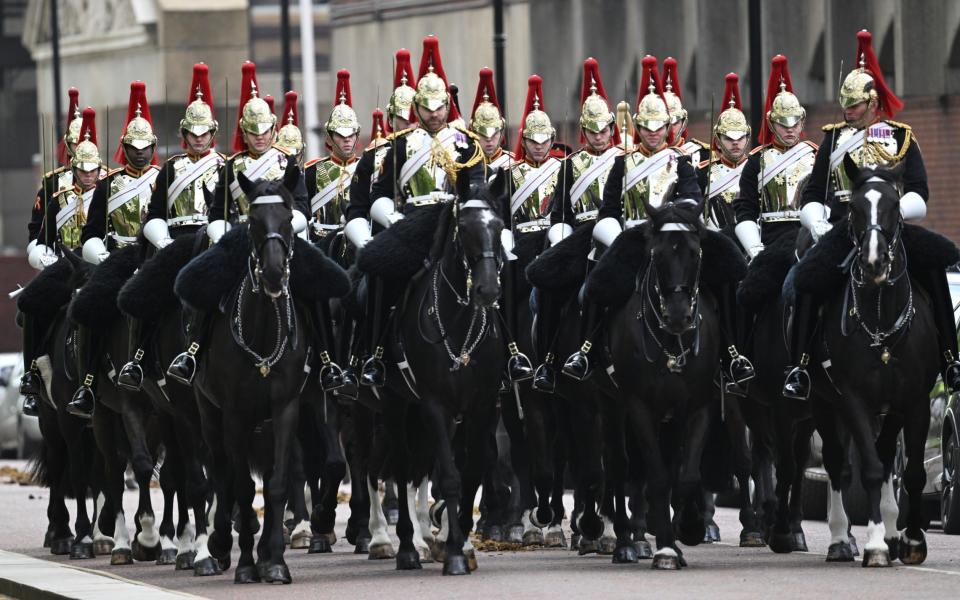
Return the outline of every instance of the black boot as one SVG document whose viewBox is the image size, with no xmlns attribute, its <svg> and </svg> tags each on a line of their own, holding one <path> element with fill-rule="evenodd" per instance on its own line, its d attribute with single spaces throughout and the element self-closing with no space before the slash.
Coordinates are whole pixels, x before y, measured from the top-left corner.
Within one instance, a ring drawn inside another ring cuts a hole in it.
<svg viewBox="0 0 960 600">
<path fill-rule="evenodd" d="M 953 305 L 945 271 L 940 268 L 920 274 L 919 280 L 927 289 L 931 298 L 934 320 L 938 332 L 943 380 L 946 386 L 952 391 L 960 391 L 960 363 L 957 359 L 959 355 L 957 347 L 957 333 L 954 318 Z"/>
<path fill-rule="evenodd" d="M 77 326 L 77 360 L 80 371 L 84 373 L 83 381 L 66 407 L 67 413 L 86 419 L 92 418 L 96 399 L 93 389 L 99 356 L 99 336 L 88 328 L 84 326 Z"/>
<path fill-rule="evenodd" d="M 25 396 L 38 396 L 44 392 L 44 385 L 34 362 L 38 354 L 38 333 L 39 324 L 36 317 L 26 313 L 21 313 L 23 317 L 23 325 L 22 329 L 23 339 L 24 365 L 25 369 L 20 381 L 19 392 Z"/>
<path fill-rule="evenodd" d="M 196 356 L 201 347 L 201 339 L 205 329 L 205 314 L 200 311 L 191 311 L 188 322 L 187 331 L 188 338 L 192 340 L 186 351 L 180 353 L 173 359 L 166 372 L 171 378 L 187 386 L 191 386 L 197 368 Z"/>
<path fill-rule="evenodd" d="M 718 307 L 721 316 L 722 328 L 722 333 L 726 341 L 726 352 L 722 354 L 722 361 L 726 377 L 734 384 L 733 392 L 742 391 L 735 388 L 754 378 L 756 374 L 753 366 L 750 360 L 739 352 L 736 343 L 738 317 L 740 316 L 736 301 L 736 289 L 734 285 L 728 284 L 722 286 L 717 292 Z"/>
<path fill-rule="evenodd" d="M 141 363 L 145 354 L 144 348 L 146 344 L 142 337 L 143 325 L 141 319 L 128 318 L 128 349 L 134 349 L 131 360 L 123 365 L 117 376 L 117 386 L 136 393 L 142 389 L 144 373 Z"/>
<path fill-rule="evenodd" d="M 318 376 L 320 387 L 325 392 L 331 392 L 344 386 L 343 371 L 339 365 L 332 360 L 330 353 L 334 349 L 332 320 L 329 311 L 329 306 L 326 301 L 322 301 L 317 305 L 316 316 L 317 338 L 315 343 L 318 350 L 321 365 Z"/>
<path fill-rule="evenodd" d="M 579 381 L 587 380 L 592 374 L 593 368 L 589 359 L 589 354 L 593 346 L 592 339 L 599 325 L 601 309 L 595 304 L 585 300 L 583 304 L 580 326 L 581 337 L 584 341 L 579 350 L 569 356 L 563 365 L 562 370 L 564 374 Z"/>
<path fill-rule="evenodd" d="M 499 313 L 505 330 L 503 338 L 509 341 L 507 348 L 509 355 L 506 367 L 506 373 L 507 383 L 515 383 L 533 378 L 533 367 L 528 357 L 519 351 L 515 337 L 516 310 L 515 297 L 513 292 L 517 274 L 516 262 L 509 262 L 503 271 L 503 278 L 502 295 Z"/>
<path fill-rule="evenodd" d="M 554 393 L 556 386 L 556 367 L 555 363 L 556 325 L 557 319 L 555 312 L 554 303 L 550 295 L 543 290 L 537 290 L 538 310 L 536 317 L 536 345 L 539 355 L 543 357 L 543 361 L 536 370 L 532 385 L 533 389 L 546 393 Z"/>
<path fill-rule="evenodd" d="M 510 354 L 508 359 L 506 369 L 508 378 L 511 383 L 523 381 L 534 377 L 534 371 L 531 363 L 528 357 L 519 351 L 516 342 L 510 342 L 507 347 Z"/>
<path fill-rule="evenodd" d="M 364 362 L 361 368 L 360 384 L 369 387 L 381 387 L 385 386 L 386 367 L 383 361 L 384 349 L 381 343 L 381 336 L 382 322 L 384 318 L 383 299 L 383 283 L 376 277 L 368 274 L 368 294 L 367 301 L 368 307 L 367 316 L 369 320 L 370 344 L 371 354 Z"/>
<path fill-rule="evenodd" d="M 39 410 L 38 397 L 34 395 L 25 395 L 22 407 L 22 413 L 26 416 L 39 417 Z"/>
<path fill-rule="evenodd" d="M 817 307 L 813 297 L 807 294 L 797 294 L 795 302 L 793 318 L 791 325 L 791 364 L 796 365 L 787 375 L 782 392 L 786 398 L 798 400 L 808 400 L 811 389 L 811 380 L 806 368 L 810 359 L 807 349 L 807 345 L 815 333 L 816 323 L 814 317 Z"/>
<path fill-rule="evenodd" d="M 94 383 L 94 375 L 87 374 L 84 379 L 83 384 L 79 387 L 66 407 L 68 413 L 75 416 L 86 419 L 92 418 L 95 404 L 95 396 L 92 387 Z"/>
</svg>

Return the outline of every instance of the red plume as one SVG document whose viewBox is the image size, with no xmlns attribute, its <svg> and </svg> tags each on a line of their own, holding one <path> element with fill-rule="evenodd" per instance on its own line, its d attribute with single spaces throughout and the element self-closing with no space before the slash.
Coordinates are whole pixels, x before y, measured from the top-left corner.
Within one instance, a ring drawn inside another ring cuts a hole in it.
<svg viewBox="0 0 960 600">
<path fill-rule="evenodd" d="M 580 101 L 581 107 L 587 98 L 591 95 L 593 86 L 596 86 L 596 93 L 606 101 L 609 109 L 609 99 L 602 82 L 600 74 L 598 61 L 594 58 L 590 57 L 583 62 L 583 76 Z M 613 145 L 617 145 L 621 143 L 619 128 L 614 123 L 614 128 L 613 135 L 611 139 Z M 586 140 L 581 128 L 580 137 L 580 143 L 585 144 Z"/>
<path fill-rule="evenodd" d="M 373 122 L 371 130 L 370 144 L 374 143 L 378 137 L 384 135 L 386 131 L 385 115 L 382 109 L 378 108 L 373 111 L 372 116 Z"/>
<path fill-rule="evenodd" d="M 203 63 L 196 63 L 193 68 L 193 74 L 188 96 L 187 105 L 198 99 L 197 93 L 198 91 L 202 94 L 201 99 L 212 109 L 214 105 L 209 77 L 209 70 L 207 65 Z"/>
<path fill-rule="evenodd" d="M 494 82 L 492 69 L 485 67 L 479 71 L 479 82 L 471 114 L 471 119 L 475 114 L 477 109 L 481 103 L 485 101 L 483 96 L 486 96 L 486 101 L 490 102 L 500 110 L 500 105 L 496 93 Z"/>
<path fill-rule="evenodd" d="M 126 129 L 129 124 L 136 116 L 137 110 L 139 106 L 141 117 L 153 125 L 152 118 L 146 96 L 146 87 L 144 82 L 140 81 L 135 81 L 130 83 L 130 93 L 126 121 L 121 133 L 120 140 L 114 155 L 114 161 L 122 165 L 128 165 L 126 157 L 123 151 L 123 138 L 126 134 Z M 158 160 L 155 151 L 150 164 L 157 164 Z"/>
<path fill-rule="evenodd" d="M 242 66 L 242 77 L 240 89 L 240 101 L 238 107 L 238 113 L 233 146 L 234 151 L 238 152 L 246 149 L 246 143 L 244 142 L 242 130 L 240 126 L 240 121 L 243 115 L 243 109 L 245 105 L 253 96 L 253 90 L 255 86 L 259 92 L 259 88 L 256 77 L 256 65 L 251 61 L 245 61 Z"/>
<path fill-rule="evenodd" d="M 638 91 L 637 104 L 638 109 L 642 99 L 650 92 L 649 88 L 652 82 L 654 89 L 654 93 L 658 94 L 664 102 L 664 106 L 668 106 L 663 94 L 663 84 L 659 76 L 657 58 L 647 54 L 642 60 L 642 68 Z M 634 144 L 640 144 L 639 131 L 637 127 L 634 133 Z M 672 134 L 668 134 L 667 144 L 672 144 Z"/>
<path fill-rule="evenodd" d="M 69 104 L 67 112 L 67 116 L 65 134 L 69 131 L 69 127 L 79 106 L 79 90 L 75 87 L 68 88 Z M 60 164 L 67 164 L 70 159 L 68 154 L 65 140 L 61 136 L 57 150 L 57 157 Z"/>
<path fill-rule="evenodd" d="M 679 81 L 677 60 L 673 57 L 667 57 L 663 63 L 663 77 L 664 87 L 669 86 L 672 93 L 682 100 L 682 94 Z"/>
<path fill-rule="evenodd" d="M 523 143 L 524 124 L 527 117 L 534 109 L 535 99 L 539 104 L 539 110 L 546 112 L 545 103 L 542 87 L 542 79 L 539 75 L 533 74 L 528 79 L 528 89 L 523 112 L 518 133 L 518 140 L 516 148 L 516 155 L 518 160 L 523 160 L 525 156 L 525 151 Z"/>
<path fill-rule="evenodd" d="M 721 106 L 721 111 L 730 108 L 731 98 L 733 101 L 733 107 L 742 110 L 742 103 L 738 85 L 739 81 L 739 76 L 735 73 L 730 72 L 725 77 L 725 89 Z"/>
<path fill-rule="evenodd" d="M 786 91 L 793 92 L 793 87 L 788 68 L 788 63 L 787 58 L 783 55 L 778 54 L 772 58 L 772 67 L 768 83 L 761 127 L 758 136 L 758 143 L 763 145 L 772 143 L 774 140 L 774 134 L 766 116 L 770 111 L 775 98 L 780 92 L 780 84 L 782 78 Z"/>
<path fill-rule="evenodd" d="M 267 103 L 271 113 L 276 114 L 275 107 L 275 99 L 271 94 L 267 94 L 263 96 L 263 100 Z"/>
<path fill-rule="evenodd" d="M 416 80 L 412 68 L 410 51 L 405 48 L 399 48 L 396 53 L 394 80 L 393 83 L 394 89 L 401 86 L 405 77 L 406 79 L 406 86 L 416 88 Z"/>
<path fill-rule="evenodd" d="M 439 48 L 439 41 L 437 37 L 433 35 L 428 35 L 423 40 L 423 50 L 417 78 L 418 81 L 426 75 L 432 66 L 434 74 L 441 78 L 445 85 L 449 95 L 450 85 L 443 69 Z M 452 98 L 449 98 L 448 102 L 450 107 L 447 121 L 450 122 L 461 117 Z"/>
<path fill-rule="evenodd" d="M 342 97 L 343 97 L 347 106 L 352 106 L 352 96 L 350 82 L 350 72 L 346 69 L 340 69 L 337 73 L 337 80 L 333 104 L 334 106 L 339 105 Z"/>
<path fill-rule="evenodd" d="M 294 91 L 287 91 L 285 94 L 285 99 L 283 111 L 280 120 L 282 122 L 282 126 L 288 124 L 288 118 L 292 112 L 293 118 L 292 124 L 299 127 L 298 94 Z"/>
<path fill-rule="evenodd" d="M 858 50 L 856 62 L 859 66 L 861 56 L 864 61 L 864 67 L 872 76 L 874 80 L 874 88 L 877 93 L 879 103 L 878 112 L 886 115 L 890 118 L 894 117 L 895 113 L 903 109 L 904 105 L 902 100 L 898 98 L 888 86 L 883 77 L 881 69 L 872 46 L 872 34 L 865 29 L 857 33 L 858 43 Z"/>
<path fill-rule="evenodd" d="M 82 124 L 79 134 L 78 143 L 86 140 L 86 134 L 89 133 L 89 141 L 95 145 L 98 145 L 96 126 L 96 112 L 92 107 L 88 107 L 83 110 L 82 117 Z"/>
</svg>

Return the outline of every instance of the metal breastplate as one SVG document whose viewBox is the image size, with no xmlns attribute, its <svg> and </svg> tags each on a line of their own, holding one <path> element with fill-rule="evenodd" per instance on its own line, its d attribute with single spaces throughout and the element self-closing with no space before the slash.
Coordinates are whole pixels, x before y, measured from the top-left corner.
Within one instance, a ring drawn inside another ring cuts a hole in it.
<svg viewBox="0 0 960 600">
<path fill-rule="evenodd" d="M 277 160 L 269 166 L 262 176 L 257 179 L 259 181 L 274 181 L 282 179 L 285 171 L 286 159 L 285 155 L 279 154 Z M 232 161 L 234 178 L 238 174 L 248 169 L 257 160 L 245 152 L 234 157 Z M 230 195 L 236 204 L 239 216 L 243 216 L 247 215 L 249 208 L 249 201 L 243 193 L 235 195 L 230 190 Z"/>
<path fill-rule="evenodd" d="M 893 168 L 900 160 L 894 160 L 901 150 L 900 146 L 894 135 L 898 128 L 883 122 L 872 125 L 867 131 L 867 136 L 865 142 L 849 154 L 859 168 Z M 844 202 L 848 201 L 853 186 L 852 182 L 842 163 L 833 170 L 831 177 L 832 191 L 837 200 Z M 833 150 L 851 138 L 856 135 L 863 136 L 865 132 L 861 129 L 846 126 L 836 131 L 833 142 Z"/>
<path fill-rule="evenodd" d="M 219 168 L 223 165 L 223 160 L 218 160 L 186 187 L 170 204 L 168 214 L 170 218 L 181 217 L 187 217 L 197 215 L 206 217 L 208 211 L 208 207 L 202 190 L 204 187 L 213 192 L 219 176 Z M 182 175 L 194 162 L 186 154 L 173 159 L 173 173 L 168 182 L 168 186 Z"/>
<path fill-rule="evenodd" d="M 543 216 L 550 198 L 555 191 L 560 173 L 559 169 L 527 197 L 513 215 L 516 221 L 529 221 L 537 219 Z M 514 164 L 510 172 L 513 185 L 511 192 L 518 190 L 524 183 L 529 175 L 538 168 L 524 161 Z"/>
<path fill-rule="evenodd" d="M 644 199 L 655 207 L 659 207 L 663 202 L 672 197 L 677 181 L 677 160 L 670 160 L 662 166 L 650 173 L 642 180 L 625 192 L 623 200 L 623 216 L 625 220 L 632 221 L 647 218 L 644 206 Z M 625 174 L 642 164 L 650 158 L 640 152 L 633 152 L 625 158 Z"/>
<path fill-rule="evenodd" d="M 148 210 L 151 197 L 151 186 L 147 186 L 137 197 L 132 198 L 121 206 L 114 210 L 108 215 L 109 229 L 118 236 L 117 243 L 121 245 L 128 243 L 132 243 L 139 232 Z M 119 172 L 113 176 L 109 184 L 107 202 L 112 197 L 137 181 L 137 178 L 125 172 Z"/>
<path fill-rule="evenodd" d="M 572 210 L 575 215 L 582 214 L 599 209 L 602 204 L 604 190 L 611 170 L 616 161 L 610 160 L 608 165 L 602 173 L 591 183 L 580 197 L 573 202 Z M 568 157 L 571 162 L 571 168 L 574 180 L 565 183 L 569 190 L 574 184 L 593 164 L 600 156 L 582 150 Z"/>
<path fill-rule="evenodd" d="M 316 188 L 318 192 L 324 189 L 333 182 L 338 182 L 338 190 L 334 198 L 313 214 L 317 222 L 330 225 L 341 225 L 344 210 L 349 203 L 349 196 L 351 178 L 342 165 L 330 160 L 324 160 L 316 163 Z"/>
<path fill-rule="evenodd" d="M 76 211 L 58 230 L 60 240 L 65 246 L 71 250 L 79 249 L 82 246 L 81 237 L 82 230 L 86 222 L 87 211 L 89 207 L 87 203 L 83 202 L 83 198 L 74 191 L 71 191 L 66 193 L 60 194 L 57 198 L 60 210 L 64 209 L 69 203 L 75 201 L 80 203 Z"/>
<path fill-rule="evenodd" d="M 718 194 L 713 194 L 709 189 L 709 183 L 723 181 L 735 167 L 731 167 L 722 161 L 718 159 L 710 163 L 708 174 L 708 188 L 706 192 L 713 196 L 705 203 L 704 214 L 704 219 L 708 222 L 720 227 L 727 223 L 733 212 L 732 203 L 739 193 L 739 185 L 735 184 Z M 714 215 L 715 209 L 725 211 L 726 215 Z"/>
<path fill-rule="evenodd" d="M 373 171 L 371 177 L 371 185 L 378 180 L 384 160 L 390 148 L 390 145 L 386 144 L 376 148 L 373 161 Z"/>
<path fill-rule="evenodd" d="M 816 152 L 811 152 L 796 160 L 759 189 L 762 213 L 783 213 L 799 210 L 801 194 L 812 172 L 816 156 Z M 786 150 L 779 149 L 771 145 L 761 151 L 758 186 L 762 180 L 765 167 L 774 164 Z M 792 220 L 799 217 L 786 218 L 778 218 L 770 217 L 763 220 Z"/>
<path fill-rule="evenodd" d="M 453 144 L 446 148 L 434 148 L 434 154 L 409 180 L 404 189 L 405 198 L 423 196 L 435 191 L 444 191 L 449 177 L 443 167 L 444 161 L 455 161 L 459 158 L 457 150 L 457 144 Z M 423 147 L 433 143 L 433 139 L 424 129 L 416 129 L 406 135 L 406 159 L 409 159 Z M 399 172 L 395 172 L 394 176 L 399 178 Z"/>
</svg>

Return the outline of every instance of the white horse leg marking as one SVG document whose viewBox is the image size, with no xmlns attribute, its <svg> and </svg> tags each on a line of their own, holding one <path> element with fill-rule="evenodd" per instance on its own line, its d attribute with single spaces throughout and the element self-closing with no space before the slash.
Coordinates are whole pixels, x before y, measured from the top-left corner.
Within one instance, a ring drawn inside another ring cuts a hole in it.
<svg viewBox="0 0 960 600">
<path fill-rule="evenodd" d="M 178 555 L 194 551 L 194 543 L 196 535 L 195 526 L 189 522 L 185 524 L 182 532 L 177 540 Z"/>
<path fill-rule="evenodd" d="M 155 516 L 145 512 L 140 518 L 141 531 L 137 536 L 137 541 L 143 546 L 149 548 L 155 548 L 160 542 L 160 537 L 155 527 Z"/>
<path fill-rule="evenodd" d="M 604 526 L 603 532 L 601 536 L 603 538 L 616 538 L 613 521 L 605 515 L 601 515 Z"/>
<path fill-rule="evenodd" d="M 211 558 L 211 556 L 207 546 L 208 538 L 208 534 L 201 534 L 195 539 L 194 548 L 196 553 L 195 558 L 195 564 L 206 559 Z"/>
<path fill-rule="evenodd" d="M 894 493 L 892 474 L 881 487 L 881 492 L 880 509 L 885 532 L 888 537 L 895 537 L 897 532 L 897 521 L 899 514 L 899 510 Z"/>
<path fill-rule="evenodd" d="M 123 511 L 118 511 L 115 518 L 114 535 L 114 551 L 121 550 L 128 550 L 131 548 L 130 543 L 130 538 Z"/>
<path fill-rule="evenodd" d="M 407 497 L 408 513 L 411 520 L 413 531 L 413 543 L 422 560 L 431 557 L 431 551 L 430 547 L 424 539 L 417 504 L 418 491 L 412 483 L 408 483 L 406 491 Z"/>
<path fill-rule="evenodd" d="M 526 533 L 533 530 L 539 531 L 539 529 L 534 525 L 530 519 L 531 509 L 526 509 L 522 514 L 521 521 L 523 528 L 523 532 Z"/>
<path fill-rule="evenodd" d="M 208 533 L 211 534 L 215 531 L 215 517 L 218 504 L 217 495 L 215 492 L 207 515 L 207 525 Z"/>
<path fill-rule="evenodd" d="M 441 527 L 435 538 L 437 544 L 445 544 L 449 534 L 449 518 L 450 506 L 446 505 L 441 516 Z"/>
<path fill-rule="evenodd" d="M 298 523 L 290 534 L 292 538 L 297 536 L 311 533 L 311 524 L 309 520 L 304 519 Z"/>
<path fill-rule="evenodd" d="M 849 524 L 843 505 L 841 493 L 832 489 L 831 486 L 828 504 L 828 522 L 831 535 L 831 543 L 849 543 L 849 538 L 848 534 Z"/>
<path fill-rule="evenodd" d="M 416 518 L 419 522 L 422 539 L 429 544 L 435 541 L 429 514 L 430 506 L 429 497 L 430 483 L 429 477 L 424 477 L 417 489 L 417 511 Z"/>
<path fill-rule="evenodd" d="M 368 489 L 370 506 L 369 527 L 371 535 L 370 547 L 380 544 L 391 544 L 388 533 L 386 516 L 383 513 L 378 490 L 368 479 L 367 484 Z"/>
<path fill-rule="evenodd" d="M 312 494 L 309 485 L 305 483 L 304 486 L 304 496 L 305 506 L 308 513 L 312 513 L 313 503 Z"/>
<path fill-rule="evenodd" d="M 102 513 L 106 501 L 105 496 L 101 491 L 98 496 L 95 502 L 95 509 L 96 519 L 94 519 L 92 533 L 94 542 L 106 541 L 111 541 L 114 539 L 103 534 L 99 527 L 99 518 Z"/>
<path fill-rule="evenodd" d="M 178 545 L 174 540 L 164 534 L 160 539 L 161 550 L 168 550 L 172 549 L 174 550 L 178 550 Z"/>
<path fill-rule="evenodd" d="M 888 547 L 885 541 L 885 528 L 882 522 L 880 523 L 876 523 L 869 521 L 867 528 L 867 540 L 865 546 L 864 545 L 865 550 L 888 550 Z"/>
</svg>

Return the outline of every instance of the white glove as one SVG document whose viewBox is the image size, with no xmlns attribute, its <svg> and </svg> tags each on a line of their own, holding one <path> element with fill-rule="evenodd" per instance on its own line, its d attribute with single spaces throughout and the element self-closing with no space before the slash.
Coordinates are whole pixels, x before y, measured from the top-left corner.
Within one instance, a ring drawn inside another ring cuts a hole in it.
<svg viewBox="0 0 960 600">
<path fill-rule="evenodd" d="M 160 218 L 154 218 L 147 222 L 143 227 L 144 237 L 160 250 L 170 244 L 174 240 L 170 237 L 168 225 L 165 220 Z"/>
<path fill-rule="evenodd" d="M 216 244 L 219 240 L 231 227 L 230 223 L 224 220 L 219 220 L 208 223 L 206 232 L 208 237 L 211 241 L 211 243 Z"/>
<path fill-rule="evenodd" d="M 89 239 L 83 244 L 82 251 L 83 258 L 86 262 L 97 265 L 104 261 L 109 255 L 103 239 L 94 237 Z"/>
<path fill-rule="evenodd" d="M 518 257 L 511 252 L 515 246 L 515 241 L 513 233 L 510 229 L 505 228 L 501 232 L 501 242 L 504 252 L 505 259 L 509 261 L 517 260 Z"/>
<path fill-rule="evenodd" d="M 380 197 L 371 205 L 370 212 L 371 219 L 385 228 L 388 228 L 398 221 L 404 218 L 403 213 L 397 212 L 393 200 L 386 197 Z"/>
<path fill-rule="evenodd" d="M 905 221 L 918 220 L 925 218 L 927 210 L 927 204 L 917 192 L 909 192 L 900 197 L 900 210 L 902 217 Z"/>
<path fill-rule="evenodd" d="M 294 209 L 292 212 L 292 221 L 293 231 L 296 235 L 306 231 L 308 223 L 306 216 L 302 212 L 298 210 Z"/>
<path fill-rule="evenodd" d="M 593 239 L 606 247 L 610 247 L 614 241 L 622 232 L 622 227 L 618 219 L 611 217 L 606 217 L 598 221 L 594 226 L 592 233 Z"/>
<path fill-rule="evenodd" d="M 549 228 L 547 236 L 550 246 L 554 245 L 569 235 L 573 233 L 573 228 L 569 225 L 565 223 L 556 223 Z"/>
<path fill-rule="evenodd" d="M 37 244 L 37 240 L 35 239 L 31 241 L 30 241 L 27 247 L 26 248 L 26 255 L 29 256 Z"/>
<path fill-rule="evenodd" d="M 357 248 L 361 248 L 367 244 L 372 238 L 370 223 L 365 219 L 361 217 L 357 217 L 347 222 L 344 228 L 344 233 L 347 239 Z"/>
<path fill-rule="evenodd" d="M 57 261 L 57 257 L 55 251 L 51 248 L 45 245 L 37 243 L 31 251 L 28 257 L 28 263 L 34 268 L 38 270 L 43 270 L 44 268 L 53 264 Z"/>
<path fill-rule="evenodd" d="M 818 202 L 809 202 L 800 210 L 800 223 L 810 231 L 815 242 L 831 230 L 833 226 L 828 220 L 829 213 L 824 205 Z"/>
<path fill-rule="evenodd" d="M 761 244 L 747 249 L 748 256 L 751 261 L 755 258 L 764 250 L 765 246 Z"/>
<path fill-rule="evenodd" d="M 751 260 L 757 256 L 764 248 L 761 238 L 761 231 L 758 223 L 754 221 L 742 221 L 735 226 L 735 233 L 741 245 L 746 251 Z"/>
</svg>

